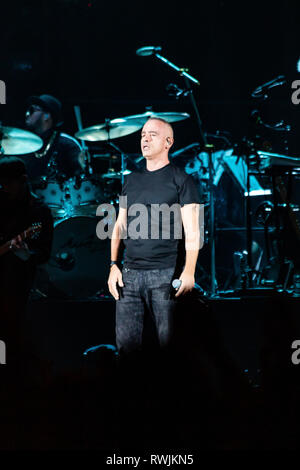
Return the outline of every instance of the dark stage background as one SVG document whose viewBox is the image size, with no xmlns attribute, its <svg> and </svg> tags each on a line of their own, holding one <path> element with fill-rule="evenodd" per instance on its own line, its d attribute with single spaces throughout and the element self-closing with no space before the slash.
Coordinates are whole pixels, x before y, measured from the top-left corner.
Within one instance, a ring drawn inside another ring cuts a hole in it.
<svg viewBox="0 0 300 470">
<path fill-rule="evenodd" d="M 300 106 L 292 104 L 292 81 L 300 79 L 296 66 L 300 55 L 300 2 L 288 0 L 278 2 L 221 0 L 172 2 L 163 1 L 137 2 L 88 0 L 1 1 L 1 44 L 0 79 L 6 82 L 7 104 L 0 107 L 0 119 L 3 125 L 23 128 L 27 97 L 47 93 L 55 96 L 63 102 L 65 132 L 74 135 L 77 129 L 73 106 L 80 104 L 84 127 L 102 123 L 105 119 L 143 113 L 148 105 L 158 112 L 174 111 L 191 113 L 191 118 L 174 124 L 176 150 L 201 140 L 193 109 L 188 98 L 176 100 L 167 94 L 166 87 L 170 82 L 183 85 L 181 77 L 154 57 L 137 57 L 136 50 L 143 46 L 162 46 L 162 54 L 175 64 L 188 68 L 202 85 L 193 87 L 205 131 L 213 134 L 218 130 L 227 132 L 232 146 L 255 132 L 250 112 L 258 108 L 265 122 L 272 124 L 282 120 L 291 127 L 291 132 L 266 135 L 275 152 L 299 157 Z M 168 397 L 176 390 L 174 405 L 178 414 L 178 403 L 183 403 L 177 424 L 180 445 L 194 445 L 199 448 L 198 425 L 212 448 L 278 448 L 298 445 L 299 399 L 300 380 L 290 361 L 290 342 L 299 337 L 298 299 L 287 295 L 262 298 L 225 298 L 211 302 L 209 314 L 187 308 L 184 316 L 188 348 L 182 362 L 182 371 Z M 14 436 L 14 424 L 4 406 L 1 411 L 6 424 L 0 437 L 2 448 L 42 448 L 100 449 L 116 448 L 114 399 L 119 400 L 124 386 L 113 382 L 114 369 L 104 369 L 95 388 L 92 382 L 84 383 L 80 375 L 59 381 L 43 392 L 29 397 L 24 419 L 15 419 L 16 429 L 25 423 L 20 433 L 20 444 L 15 444 L 7 430 Z M 114 301 L 106 299 L 68 302 L 34 298 L 28 307 L 28 324 L 41 351 L 58 370 L 82 367 L 82 353 L 88 347 L 104 343 L 114 343 Z M 233 250 L 242 250 L 245 237 L 237 238 L 227 233 L 217 247 L 217 275 L 222 288 L 230 277 Z M 286 75 L 287 84 L 270 90 L 268 99 L 262 102 L 250 98 L 252 90 L 279 75 Z M 139 132 L 113 141 L 126 153 L 139 153 Z M 153 443 L 161 445 L 171 429 L 157 436 L 158 426 L 153 413 Z M 228 180 L 216 205 L 222 208 L 221 195 L 233 213 L 226 190 L 232 184 Z M 209 267 L 207 244 L 200 254 L 200 263 Z M 106 290 L 107 267 L 102 264 L 102 274 Z M 216 396 L 210 399 L 210 384 Z M 263 233 L 257 239 L 263 247 Z M 210 325 L 211 317 L 215 321 L 216 329 Z M 205 352 L 204 336 L 210 352 Z"/>
<path fill-rule="evenodd" d="M 291 101 L 291 82 L 299 78 L 296 66 L 299 55 L 299 4 L 290 1 L 278 2 L 234 2 L 217 0 L 194 2 L 105 2 L 98 0 L 59 0 L 27 1 L 3 2 L 1 6 L 1 48 L 0 77 L 7 84 L 7 105 L 1 107 L 1 118 L 4 124 L 22 127 L 26 97 L 32 94 L 49 93 L 58 97 L 64 104 L 65 130 L 73 135 L 77 131 L 73 108 L 74 103 L 81 106 L 84 127 L 103 122 L 105 118 L 113 118 L 144 112 L 146 105 L 158 111 L 183 111 L 191 113 L 192 119 L 176 124 L 176 149 L 199 140 L 197 125 L 188 99 L 177 101 L 167 95 L 166 85 L 171 82 L 181 84 L 181 79 L 163 63 L 152 57 L 138 57 L 135 53 L 137 48 L 147 45 L 160 45 L 164 56 L 178 65 L 190 68 L 191 74 L 200 80 L 201 87 L 195 86 L 195 93 L 205 131 L 225 130 L 231 133 L 232 142 L 236 143 L 251 131 L 250 112 L 260 104 L 251 100 L 251 90 L 281 74 L 287 75 L 287 85 L 271 90 L 269 99 L 261 105 L 262 116 L 270 123 L 283 119 L 293 128 L 288 137 L 289 154 L 298 155 L 299 110 Z M 139 152 L 138 133 L 116 140 L 125 152 Z M 273 142 L 273 149 L 283 151 L 282 135 Z"/>
</svg>

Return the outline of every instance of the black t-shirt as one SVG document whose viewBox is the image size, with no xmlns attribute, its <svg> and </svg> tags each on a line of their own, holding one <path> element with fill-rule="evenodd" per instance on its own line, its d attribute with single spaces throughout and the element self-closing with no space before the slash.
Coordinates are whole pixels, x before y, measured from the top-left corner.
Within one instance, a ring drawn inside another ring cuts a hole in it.
<svg viewBox="0 0 300 470">
<path fill-rule="evenodd" d="M 124 265 L 134 269 L 162 269 L 183 264 L 184 260 L 184 233 L 181 220 L 180 207 L 187 204 L 200 203 L 200 197 L 198 189 L 192 177 L 179 168 L 170 163 L 156 171 L 143 170 L 129 174 L 125 178 L 120 200 L 120 207 L 127 207 L 127 236 L 124 240 L 125 249 Z M 132 206 L 136 204 L 143 204 L 141 208 Z M 164 206 L 166 210 L 163 216 L 161 210 Z M 124 196 L 128 197 L 125 205 Z"/>
</svg>

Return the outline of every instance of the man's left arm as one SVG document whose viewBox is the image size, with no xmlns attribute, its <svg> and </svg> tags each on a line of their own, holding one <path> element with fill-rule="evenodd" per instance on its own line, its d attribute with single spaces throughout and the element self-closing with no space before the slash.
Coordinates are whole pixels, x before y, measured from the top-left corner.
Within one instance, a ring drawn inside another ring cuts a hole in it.
<svg viewBox="0 0 300 470">
<path fill-rule="evenodd" d="M 181 280 L 181 285 L 175 296 L 176 297 L 191 291 L 194 287 L 195 283 L 195 272 L 199 251 L 202 246 L 201 244 L 200 221 L 200 204 L 193 203 L 184 205 L 181 209 L 181 215 L 185 236 L 185 247 L 186 257 L 184 269 L 179 279 Z"/>
</svg>

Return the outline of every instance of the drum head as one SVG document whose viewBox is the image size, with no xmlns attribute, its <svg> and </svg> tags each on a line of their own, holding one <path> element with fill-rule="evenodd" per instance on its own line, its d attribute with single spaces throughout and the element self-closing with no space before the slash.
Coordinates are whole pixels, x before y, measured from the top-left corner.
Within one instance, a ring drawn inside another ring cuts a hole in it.
<svg viewBox="0 0 300 470">
<path fill-rule="evenodd" d="M 110 254 L 110 239 L 104 240 L 97 239 L 96 228 L 99 219 L 95 217 L 90 217 L 78 216 L 55 222 L 52 252 L 48 263 L 39 268 L 37 275 L 36 290 L 48 297 L 79 299 L 95 297 L 105 294 L 109 294 L 107 286 L 107 280 L 109 272 Z"/>
</svg>

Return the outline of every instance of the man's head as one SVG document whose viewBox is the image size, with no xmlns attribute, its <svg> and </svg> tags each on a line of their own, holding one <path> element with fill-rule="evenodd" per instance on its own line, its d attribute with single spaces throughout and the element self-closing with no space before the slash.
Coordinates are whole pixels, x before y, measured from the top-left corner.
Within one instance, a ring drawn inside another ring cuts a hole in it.
<svg viewBox="0 0 300 470">
<path fill-rule="evenodd" d="M 141 148 L 143 156 L 147 159 L 151 160 L 163 158 L 168 158 L 168 154 L 170 149 L 174 142 L 173 128 L 168 122 L 162 119 L 157 118 L 153 117 L 148 119 L 148 120 L 143 127 L 141 134 Z"/>
<path fill-rule="evenodd" d="M 28 103 L 26 114 L 25 122 L 28 129 L 40 135 L 46 131 L 53 128 L 60 126 L 62 123 L 62 106 L 59 100 L 52 96 L 43 94 L 45 95 L 33 96 L 29 98 Z"/>
<path fill-rule="evenodd" d="M 1 195 L 11 201 L 22 199 L 26 192 L 28 187 L 27 179 L 26 170 L 24 162 L 20 159 L 16 157 L 0 157 L 0 189 Z"/>
</svg>

